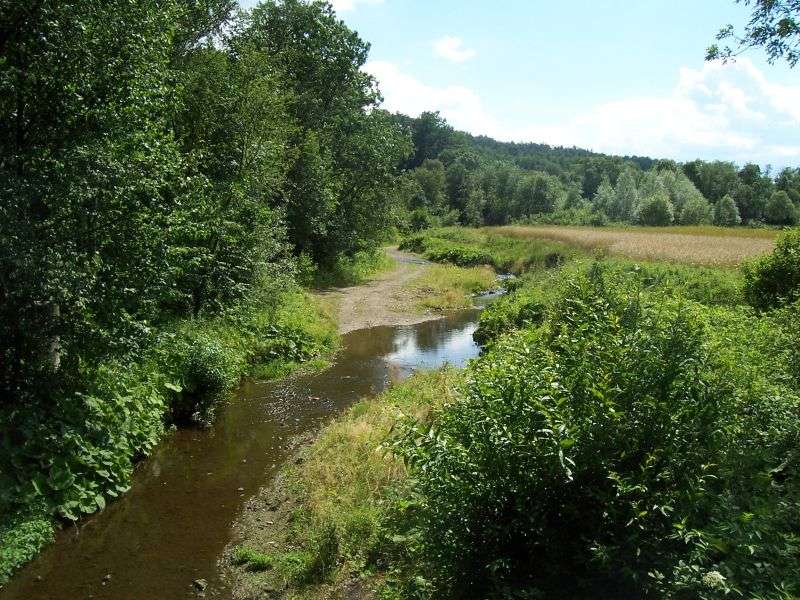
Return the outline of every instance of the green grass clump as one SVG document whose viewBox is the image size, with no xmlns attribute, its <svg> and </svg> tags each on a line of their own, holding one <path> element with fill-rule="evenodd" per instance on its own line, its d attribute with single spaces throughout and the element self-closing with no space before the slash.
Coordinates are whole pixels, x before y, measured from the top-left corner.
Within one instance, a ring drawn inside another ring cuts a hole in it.
<svg viewBox="0 0 800 600">
<path fill-rule="evenodd" d="M 285 485 L 292 501 L 285 503 L 294 507 L 283 537 L 272 538 L 278 545 L 260 553 L 249 540 L 245 549 L 234 550 L 234 561 L 242 565 L 250 564 L 253 556 L 266 556 L 272 568 L 269 575 L 272 582 L 303 590 L 303 597 L 313 597 L 314 585 L 344 581 L 356 573 L 366 576 L 378 570 L 398 545 L 391 539 L 386 523 L 393 505 L 387 496 L 388 490 L 403 488 L 407 478 L 406 465 L 384 447 L 399 418 L 411 418 L 420 423 L 429 422 L 432 414 L 453 400 L 452 391 L 454 382 L 459 376 L 455 370 L 446 370 L 416 374 L 410 380 L 394 386 L 376 398 L 357 403 L 344 415 L 327 426 L 313 444 L 302 451 L 302 459 L 285 471 Z"/>
<path fill-rule="evenodd" d="M 241 545 L 235 549 L 233 553 L 233 559 L 235 564 L 245 566 L 250 571 L 258 572 L 265 571 L 273 567 L 274 562 L 274 558 L 266 554 Z"/>
</svg>

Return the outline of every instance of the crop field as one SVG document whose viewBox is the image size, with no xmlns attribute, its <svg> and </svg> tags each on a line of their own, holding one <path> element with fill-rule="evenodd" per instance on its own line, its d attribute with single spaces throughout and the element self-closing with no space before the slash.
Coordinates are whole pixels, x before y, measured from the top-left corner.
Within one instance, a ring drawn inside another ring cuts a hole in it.
<svg viewBox="0 0 800 600">
<path fill-rule="evenodd" d="M 523 239 L 545 239 L 561 242 L 590 251 L 595 251 L 642 260 L 670 261 L 691 264 L 709 266 L 736 267 L 746 260 L 770 252 L 774 247 L 774 238 L 777 232 L 772 230 L 753 230 L 710 227 L 664 228 L 605 228 L 546 226 L 508 226 L 488 228 L 492 233 Z"/>
</svg>

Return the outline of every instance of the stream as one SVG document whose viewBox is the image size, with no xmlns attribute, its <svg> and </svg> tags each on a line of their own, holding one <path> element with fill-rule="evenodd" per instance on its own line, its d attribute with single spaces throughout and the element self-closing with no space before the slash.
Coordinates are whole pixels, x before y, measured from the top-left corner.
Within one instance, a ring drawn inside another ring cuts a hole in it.
<svg viewBox="0 0 800 600">
<path fill-rule="evenodd" d="M 217 422 L 209 429 L 183 429 L 170 434 L 151 456 L 136 467 L 130 492 L 100 513 L 58 533 L 56 541 L 12 579 L 0 592 L 1 600 L 133 599 L 137 600 L 195 598 L 192 581 L 203 578 L 208 582 L 206 598 L 230 598 L 218 577 L 216 563 L 231 537 L 231 526 L 248 498 L 269 481 L 293 451 L 288 441 L 296 435 L 312 431 L 362 397 L 374 395 L 420 368 L 435 368 L 447 363 L 460 367 L 480 352 L 472 338 L 480 309 L 470 309 L 441 319 L 410 326 L 378 327 L 351 332 L 343 337 L 341 350 L 332 366 L 323 372 L 268 383 L 246 382 L 232 400 L 219 409 Z"/>
</svg>

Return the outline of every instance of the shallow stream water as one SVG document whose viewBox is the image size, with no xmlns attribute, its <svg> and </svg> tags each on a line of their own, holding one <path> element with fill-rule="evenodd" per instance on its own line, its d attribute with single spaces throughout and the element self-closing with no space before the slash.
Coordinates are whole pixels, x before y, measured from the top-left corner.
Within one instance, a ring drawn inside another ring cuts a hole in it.
<svg viewBox="0 0 800 600">
<path fill-rule="evenodd" d="M 289 439 L 312 430 L 360 398 L 380 393 L 392 382 L 401 380 L 420 368 L 436 368 L 446 363 L 461 366 L 480 352 L 472 338 L 480 310 L 475 309 L 412 326 L 378 327 L 352 332 L 343 337 L 343 346 L 329 370 L 270 383 L 247 382 L 233 399 L 219 410 L 217 422 L 209 429 L 181 429 L 170 435 L 149 458 L 137 466 L 130 492 L 101 513 L 59 533 L 56 541 L 0 591 L 0 600 L 78 599 L 167 600 L 197 597 L 192 582 L 200 578 L 208 581 L 207 598 L 229 598 L 217 575 L 216 561 L 231 538 L 231 526 L 248 498 L 271 479 L 290 454 Z"/>
</svg>

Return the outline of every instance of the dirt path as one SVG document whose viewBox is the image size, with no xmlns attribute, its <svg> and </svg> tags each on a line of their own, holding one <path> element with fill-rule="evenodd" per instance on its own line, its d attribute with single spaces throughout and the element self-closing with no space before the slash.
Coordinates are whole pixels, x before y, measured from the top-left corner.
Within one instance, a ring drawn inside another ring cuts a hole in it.
<svg viewBox="0 0 800 600">
<path fill-rule="evenodd" d="M 388 325 L 409 325 L 440 317 L 431 313 L 421 313 L 414 308 L 417 299 L 408 284 L 421 275 L 428 267 L 430 263 L 413 255 L 391 248 L 386 252 L 396 263 L 395 268 L 364 284 L 342 288 L 335 288 L 316 293 L 321 298 L 338 304 L 338 318 L 340 333 L 344 334 L 351 331 L 370 327 Z"/>
</svg>

